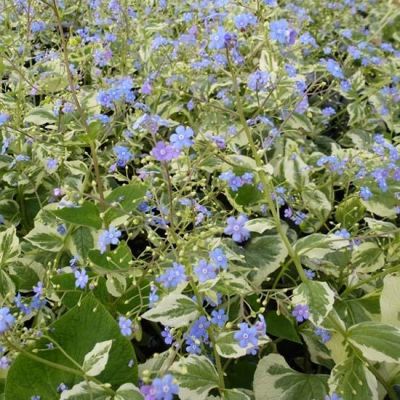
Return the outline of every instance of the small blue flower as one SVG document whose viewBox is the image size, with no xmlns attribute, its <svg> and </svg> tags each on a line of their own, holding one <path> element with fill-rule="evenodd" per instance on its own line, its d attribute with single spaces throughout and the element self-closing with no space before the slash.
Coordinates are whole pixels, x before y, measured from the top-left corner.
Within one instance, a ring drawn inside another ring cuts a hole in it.
<svg viewBox="0 0 400 400">
<path fill-rule="evenodd" d="M 231 235 L 233 240 L 239 243 L 246 241 L 250 238 L 250 234 L 249 230 L 244 226 L 248 220 L 247 216 L 241 214 L 238 218 L 232 217 L 227 218 L 227 225 L 224 231 L 224 234 Z"/>
<path fill-rule="evenodd" d="M 346 229 L 341 229 L 335 232 L 335 236 L 336 236 L 340 237 L 344 239 L 349 239 L 351 235 L 350 234 Z"/>
<path fill-rule="evenodd" d="M 246 14 L 241 14 L 235 17 L 234 21 L 236 28 L 240 30 L 244 30 L 249 26 L 255 25 L 257 23 L 257 19 L 253 14 L 245 13 Z"/>
<path fill-rule="evenodd" d="M 223 309 L 219 309 L 221 310 L 213 310 L 211 314 L 211 322 L 221 328 L 223 328 L 228 319 L 228 317 Z"/>
<path fill-rule="evenodd" d="M 167 268 L 163 274 L 156 278 L 156 281 L 160 283 L 165 289 L 171 288 L 175 288 L 181 283 L 185 282 L 187 278 L 185 271 L 185 267 L 181 264 L 174 262 L 172 267 Z"/>
<path fill-rule="evenodd" d="M 269 35 L 271 39 L 276 41 L 281 44 L 293 44 L 295 40 L 296 36 L 296 30 L 290 29 L 288 21 L 284 19 L 280 19 L 270 23 L 269 31 Z"/>
<path fill-rule="evenodd" d="M 14 316 L 10 313 L 10 311 L 8 307 L 4 307 L 0 308 L 0 334 L 4 333 L 5 332 L 11 328 L 15 321 L 15 320 Z"/>
<path fill-rule="evenodd" d="M 307 277 L 307 278 L 311 280 L 315 278 L 316 275 L 314 271 L 309 269 L 305 269 L 304 271 Z"/>
<path fill-rule="evenodd" d="M 9 115 L 5 113 L 0 113 L 0 126 L 4 125 L 10 118 L 10 115 Z"/>
<path fill-rule="evenodd" d="M 360 187 L 360 196 L 362 200 L 367 201 L 372 198 L 373 195 L 371 191 L 368 187 L 364 186 Z"/>
<path fill-rule="evenodd" d="M 226 32 L 224 28 L 220 26 L 221 27 L 218 27 L 217 31 L 212 34 L 210 38 L 210 41 L 208 47 L 210 49 L 219 50 L 224 48 L 225 46 L 225 38 Z"/>
<path fill-rule="evenodd" d="M 56 170 L 58 165 L 58 161 L 55 159 L 49 158 L 46 163 L 47 169 L 51 171 L 55 171 Z"/>
<path fill-rule="evenodd" d="M 120 330 L 122 335 L 125 336 L 131 336 L 132 334 L 132 321 L 129 319 L 122 316 L 120 316 L 118 320 Z"/>
<path fill-rule="evenodd" d="M 321 338 L 322 343 L 324 343 L 328 342 L 331 338 L 331 333 L 327 330 L 321 327 L 317 327 L 314 332 L 315 332 L 315 334 Z"/>
<path fill-rule="evenodd" d="M 169 345 L 171 345 L 172 344 L 174 339 L 171 333 L 171 331 L 169 327 L 165 327 L 163 331 L 162 330 L 161 335 L 164 339 L 164 342 Z"/>
<path fill-rule="evenodd" d="M 208 264 L 206 260 L 203 259 L 202 258 L 194 269 L 194 271 L 196 275 L 199 280 L 199 282 L 204 282 L 208 280 L 213 279 L 217 276 L 216 268 L 213 264 Z"/>
<path fill-rule="evenodd" d="M 100 235 L 98 241 L 101 253 L 105 253 L 107 246 L 111 244 L 116 245 L 119 243 L 119 237 L 121 236 L 121 232 L 117 229 L 114 227 L 110 226 L 108 230 L 104 230 Z"/>
<path fill-rule="evenodd" d="M 154 400 L 172 400 L 179 392 L 179 386 L 174 383 L 174 379 L 172 375 L 168 374 L 163 377 L 154 379 L 151 385 L 154 391 Z"/>
<path fill-rule="evenodd" d="M 3 356 L 1 357 L 0 358 L 0 370 L 3 369 L 7 369 L 9 367 L 10 363 L 10 361 L 7 356 Z"/>
<path fill-rule="evenodd" d="M 211 262 L 217 267 L 220 268 L 227 269 L 228 265 L 228 260 L 224 252 L 221 248 L 217 248 L 213 250 L 209 253 L 209 254 Z"/>
<path fill-rule="evenodd" d="M 309 317 L 309 309 L 308 305 L 299 304 L 297 305 L 296 305 L 292 311 L 292 315 L 295 317 L 297 322 L 302 322 L 308 319 Z"/>
<path fill-rule="evenodd" d="M 75 287 L 82 289 L 84 289 L 86 286 L 88 282 L 89 278 L 84 268 L 80 269 L 82 270 L 76 270 L 74 273 L 74 275 L 76 279 L 75 283 Z"/>
<path fill-rule="evenodd" d="M 324 400 L 342 400 L 344 399 L 335 393 L 332 393 L 330 396 L 328 395 L 325 396 Z"/>
<path fill-rule="evenodd" d="M 118 145 L 119 146 L 114 146 L 113 149 L 114 152 L 117 157 L 117 166 L 120 167 L 125 167 L 127 163 L 128 163 L 133 159 L 133 155 L 126 146 Z"/>
<path fill-rule="evenodd" d="M 265 89 L 269 81 L 270 77 L 268 73 L 264 71 L 259 70 L 249 75 L 248 80 L 248 85 L 249 89 L 256 92 Z"/>
<path fill-rule="evenodd" d="M 340 79 L 344 79 L 345 78 L 342 70 L 339 64 L 333 59 L 327 59 L 329 60 L 324 60 L 324 63 L 327 70 L 330 73 L 335 77 Z"/>
<path fill-rule="evenodd" d="M 239 331 L 234 332 L 234 339 L 239 343 L 240 347 L 245 348 L 250 344 L 254 346 L 258 345 L 257 333 L 257 329 L 254 327 L 252 327 L 245 323 L 240 323 L 239 326 Z"/>
<path fill-rule="evenodd" d="M 185 127 L 181 125 L 176 128 L 176 129 L 175 133 L 171 135 L 170 139 L 171 145 L 180 150 L 184 148 L 190 148 L 193 143 L 192 138 L 194 134 L 193 130 L 189 127 Z"/>
</svg>

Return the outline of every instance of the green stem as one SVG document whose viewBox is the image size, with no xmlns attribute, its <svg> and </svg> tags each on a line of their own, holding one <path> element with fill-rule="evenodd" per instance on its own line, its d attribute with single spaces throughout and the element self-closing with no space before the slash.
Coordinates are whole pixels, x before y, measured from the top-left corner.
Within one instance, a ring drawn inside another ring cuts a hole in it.
<svg viewBox="0 0 400 400">
<path fill-rule="evenodd" d="M 257 166 L 257 172 L 260 180 L 263 186 L 263 190 L 266 196 L 266 200 L 275 222 L 276 228 L 284 244 L 288 251 L 289 255 L 293 261 L 301 281 L 306 282 L 307 278 L 297 254 L 291 244 L 283 228 L 279 215 L 272 198 L 272 194 L 274 190 L 273 184 L 266 173 L 264 168 L 264 164 L 258 152 L 249 127 L 246 120 L 237 81 L 237 75 L 231 61 L 228 49 L 227 51 L 227 57 L 229 69 L 232 77 L 233 87 L 236 98 L 236 104 L 239 117 L 247 138 L 252 154 Z"/>
</svg>

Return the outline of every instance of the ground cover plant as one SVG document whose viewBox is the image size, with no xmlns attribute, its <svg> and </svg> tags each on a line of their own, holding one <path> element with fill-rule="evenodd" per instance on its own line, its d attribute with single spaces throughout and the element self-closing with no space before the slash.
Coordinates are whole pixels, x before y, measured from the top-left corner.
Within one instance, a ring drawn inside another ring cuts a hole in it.
<svg viewBox="0 0 400 400">
<path fill-rule="evenodd" d="M 400 149 L 400 3 L 396 0 L 0 0 L 0 398 L 7 400 L 99 399 L 132 400 L 294 400 L 371 400 L 400 398 Z"/>
</svg>

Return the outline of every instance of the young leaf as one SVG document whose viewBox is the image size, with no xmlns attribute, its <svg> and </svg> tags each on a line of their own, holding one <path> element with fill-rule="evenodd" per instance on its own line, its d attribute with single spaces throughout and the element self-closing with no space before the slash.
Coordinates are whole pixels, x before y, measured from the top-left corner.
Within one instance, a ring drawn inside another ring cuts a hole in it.
<svg viewBox="0 0 400 400">
<path fill-rule="evenodd" d="M 390 325 L 371 321 L 363 322 L 353 326 L 348 331 L 347 340 L 355 347 L 362 352 L 363 356 L 371 361 L 384 362 L 400 362 L 400 329 Z"/>
<path fill-rule="evenodd" d="M 113 400 L 144 400 L 143 396 L 138 388 L 134 385 L 130 383 L 129 383 L 121 386 L 120 386 L 116 392 Z"/>
<path fill-rule="evenodd" d="M 161 323 L 167 326 L 177 328 L 189 325 L 188 324 L 199 316 L 198 305 L 188 297 L 177 293 L 171 293 L 159 301 L 154 308 L 150 309 L 142 315 L 142 318 Z"/>
<path fill-rule="evenodd" d="M 105 368 L 107 364 L 113 340 L 108 340 L 96 344 L 90 352 L 86 354 L 84 359 L 82 368 L 88 376 L 96 376 L 100 374 Z"/>
<path fill-rule="evenodd" d="M 350 400 L 367 399 L 374 400 L 378 400 L 378 392 L 377 381 L 375 377 L 367 368 L 364 362 L 359 359 L 355 354 L 351 354 L 348 358 L 341 363 L 335 366 L 332 371 L 328 382 L 331 391 L 340 395 L 343 399 Z"/>
<path fill-rule="evenodd" d="M 204 356 L 191 355 L 182 358 L 171 366 L 170 370 L 178 383 L 179 387 L 179 398 L 182 400 L 205 400 L 210 390 L 218 387 L 219 383 L 217 371 L 209 359 Z"/>
<path fill-rule="evenodd" d="M 256 400 L 296 400 L 300 399 L 305 400 L 310 400 L 323 399 L 328 391 L 327 386 L 328 376 L 319 374 L 311 375 L 300 373 L 291 369 L 287 364 L 284 358 L 277 354 L 270 354 L 259 361 L 254 377 L 253 386 Z"/>
<path fill-rule="evenodd" d="M 15 261 L 20 253 L 20 249 L 18 237 L 17 238 L 15 227 L 13 226 L 4 231 L 0 232 L 0 267 L 8 263 Z"/>
<path fill-rule="evenodd" d="M 67 222 L 78 225 L 91 227 L 96 229 L 100 229 L 102 227 L 102 223 L 99 211 L 96 205 L 90 202 L 85 202 L 78 207 L 64 207 L 64 208 L 52 211 L 52 213 L 61 219 Z"/>
<path fill-rule="evenodd" d="M 294 305 L 301 304 L 305 304 L 309 306 L 310 314 L 310 319 L 315 325 L 319 326 L 333 307 L 334 301 L 334 293 L 326 282 L 312 281 L 310 280 L 299 285 L 294 291 L 294 295 L 292 301 Z"/>
<path fill-rule="evenodd" d="M 400 287 L 400 276 L 394 275 L 386 275 L 383 281 L 383 289 L 381 294 L 380 301 L 381 321 L 388 324 L 393 325 L 400 328 L 400 297 L 398 291 Z"/>
</svg>

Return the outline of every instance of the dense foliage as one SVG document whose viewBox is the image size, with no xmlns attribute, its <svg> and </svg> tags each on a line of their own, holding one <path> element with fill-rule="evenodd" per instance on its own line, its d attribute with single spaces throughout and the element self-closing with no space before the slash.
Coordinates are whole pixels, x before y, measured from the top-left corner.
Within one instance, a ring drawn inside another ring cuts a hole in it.
<svg viewBox="0 0 400 400">
<path fill-rule="evenodd" d="M 0 398 L 6 400 L 101 399 L 130 400 L 273 400 L 369 400 L 400 398 L 400 157 L 400 2 L 390 0 L 0 0 Z"/>
</svg>

